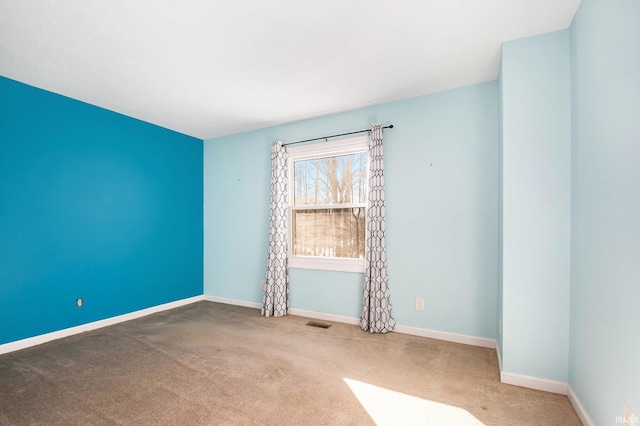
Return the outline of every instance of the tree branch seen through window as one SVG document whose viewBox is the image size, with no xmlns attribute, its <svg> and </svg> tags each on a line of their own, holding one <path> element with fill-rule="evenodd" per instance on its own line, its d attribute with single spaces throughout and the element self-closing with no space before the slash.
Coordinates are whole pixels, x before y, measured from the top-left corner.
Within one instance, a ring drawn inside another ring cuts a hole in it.
<svg viewBox="0 0 640 426">
<path fill-rule="evenodd" d="M 295 161 L 293 169 L 294 177 L 294 204 L 292 213 L 293 227 L 293 254 L 303 256 L 330 257 L 360 259 L 364 258 L 367 153 L 362 152 L 352 154 Z"/>
</svg>

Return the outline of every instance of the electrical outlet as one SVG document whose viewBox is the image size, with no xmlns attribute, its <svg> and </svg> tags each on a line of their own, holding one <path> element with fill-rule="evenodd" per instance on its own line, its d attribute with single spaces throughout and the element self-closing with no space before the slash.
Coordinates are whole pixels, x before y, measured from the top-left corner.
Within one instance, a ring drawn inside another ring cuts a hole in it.
<svg viewBox="0 0 640 426">
<path fill-rule="evenodd" d="M 415 301 L 415 309 L 418 311 L 424 311 L 424 299 L 422 298 L 416 298 Z"/>
<path fill-rule="evenodd" d="M 266 282 L 263 280 L 264 281 L 260 281 L 260 290 L 265 291 Z"/>
</svg>

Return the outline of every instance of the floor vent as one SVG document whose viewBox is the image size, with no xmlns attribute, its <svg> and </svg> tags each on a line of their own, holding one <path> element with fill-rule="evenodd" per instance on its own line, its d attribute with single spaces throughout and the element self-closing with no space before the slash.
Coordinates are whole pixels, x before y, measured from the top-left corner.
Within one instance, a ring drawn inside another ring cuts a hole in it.
<svg viewBox="0 0 640 426">
<path fill-rule="evenodd" d="M 308 326 L 320 328 L 325 329 L 327 329 L 332 326 L 331 325 L 323 323 L 321 323 L 313 321 L 309 321 L 304 325 Z"/>
</svg>

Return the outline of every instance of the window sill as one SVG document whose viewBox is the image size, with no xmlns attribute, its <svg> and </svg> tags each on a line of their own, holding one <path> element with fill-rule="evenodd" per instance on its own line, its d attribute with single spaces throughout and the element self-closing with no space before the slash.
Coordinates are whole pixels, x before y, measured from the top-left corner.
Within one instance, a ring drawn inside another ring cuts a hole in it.
<svg viewBox="0 0 640 426">
<path fill-rule="evenodd" d="M 290 268 L 311 269 L 332 271 L 347 272 L 364 273 L 364 259 L 323 258 L 300 256 L 289 256 L 288 261 L 288 267 Z"/>
</svg>

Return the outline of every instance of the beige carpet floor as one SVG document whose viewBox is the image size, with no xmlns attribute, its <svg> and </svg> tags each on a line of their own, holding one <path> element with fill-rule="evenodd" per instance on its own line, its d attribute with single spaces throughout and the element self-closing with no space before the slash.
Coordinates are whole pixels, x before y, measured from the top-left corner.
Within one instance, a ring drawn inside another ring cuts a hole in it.
<svg viewBox="0 0 640 426">
<path fill-rule="evenodd" d="M 352 325 L 332 323 L 328 330 L 305 326 L 309 319 L 301 317 L 263 318 L 257 310 L 208 302 L 199 302 L 187 306 L 0 356 L 0 424 L 5 425 L 409 425 L 580 425 L 579 420 L 566 397 L 500 383 L 495 350 L 400 334 L 372 335 Z"/>
</svg>

